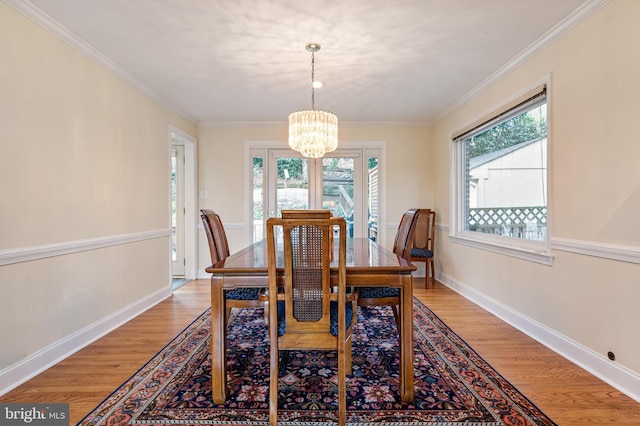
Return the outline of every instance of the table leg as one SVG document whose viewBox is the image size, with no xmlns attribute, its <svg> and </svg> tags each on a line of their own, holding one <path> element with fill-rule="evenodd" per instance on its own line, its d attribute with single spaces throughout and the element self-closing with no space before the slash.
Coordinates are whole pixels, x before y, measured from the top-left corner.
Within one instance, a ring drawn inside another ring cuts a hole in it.
<svg viewBox="0 0 640 426">
<path fill-rule="evenodd" d="M 226 399 L 226 338 L 225 315 L 225 303 L 223 285 L 223 276 L 219 275 L 213 275 L 211 279 L 211 337 L 210 341 L 211 361 L 211 365 L 212 397 L 214 404 L 223 404 Z"/>
<path fill-rule="evenodd" d="M 402 289 L 401 314 L 402 331 L 401 336 L 400 366 L 401 370 L 400 379 L 400 393 L 403 402 L 413 402 L 414 398 L 414 361 L 413 357 L 414 353 L 413 342 L 413 302 L 412 277 L 410 274 L 407 278 L 403 278 L 404 284 Z"/>
</svg>

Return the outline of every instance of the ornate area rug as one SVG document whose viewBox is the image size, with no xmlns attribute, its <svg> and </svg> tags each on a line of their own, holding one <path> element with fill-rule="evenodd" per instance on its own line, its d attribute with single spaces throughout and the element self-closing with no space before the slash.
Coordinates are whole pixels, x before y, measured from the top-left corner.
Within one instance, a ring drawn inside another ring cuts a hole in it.
<svg viewBox="0 0 640 426">
<path fill-rule="evenodd" d="M 415 381 L 415 401 L 408 405 L 398 400 L 398 337 L 391 309 L 387 307 L 372 307 L 360 309 L 354 336 L 352 356 L 353 374 L 347 378 L 347 420 L 349 425 L 520 425 L 556 425 L 498 373 L 419 300 L 414 299 Z M 228 346 L 228 372 L 230 392 L 225 405 L 214 405 L 211 400 L 209 338 L 210 334 L 210 312 L 206 311 L 78 424 L 83 425 L 165 425 L 169 424 L 194 425 L 268 425 L 268 397 L 269 349 L 262 309 L 234 309 L 229 323 Z M 334 422 L 337 414 L 336 354 L 331 352 L 282 351 L 279 422 L 284 425 L 313 425 Z"/>
</svg>

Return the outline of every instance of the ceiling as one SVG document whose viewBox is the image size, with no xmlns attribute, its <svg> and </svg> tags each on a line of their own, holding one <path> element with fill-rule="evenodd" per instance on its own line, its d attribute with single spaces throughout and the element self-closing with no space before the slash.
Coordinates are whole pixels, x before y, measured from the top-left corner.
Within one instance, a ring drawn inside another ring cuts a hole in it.
<svg viewBox="0 0 640 426">
<path fill-rule="evenodd" d="M 304 48 L 310 41 L 323 46 L 315 56 L 315 78 L 326 86 L 315 91 L 315 108 L 335 113 L 342 122 L 424 124 L 433 123 L 468 93 L 489 79 L 549 33 L 595 0 L 178 0 L 29 0 L 4 0 L 9 4 L 29 7 L 31 14 L 39 15 L 73 39 L 78 40 L 88 49 L 146 91 L 199 124 L 219 125 L 238 123 L 285 123 L 290 112 L 311 108 L 311 54 Z"/>
</svg>

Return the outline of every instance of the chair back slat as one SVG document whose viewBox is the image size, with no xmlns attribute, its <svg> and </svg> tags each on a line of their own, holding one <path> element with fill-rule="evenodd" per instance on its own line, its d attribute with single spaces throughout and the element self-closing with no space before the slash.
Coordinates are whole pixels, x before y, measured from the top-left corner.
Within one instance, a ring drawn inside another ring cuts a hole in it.
<svg viewBox="0 0 640 426">
<path fill-rule="evenodd" d="M 208 214 L 205 213 L 205 210 L 201 210 L 201 217 L 207 239 L 210 255 L 211 260 L 211 264 L 214 265 L 220 260 L 216 246 L 214 237 L 211 225 Z"/>
<path fill-rule="evenodd" d="M 326 209 L 308 209 L 296 210 L 293 209 L 289 210 L 281 210 L 281 217 L 284 219 L 308 219 L 312 218 L 323 219 L 327 219 L 332 216 L 331 211 Z"/>
<path fill-rule="evenodd" d="M 419 209 L 410 209 L 403 214 L 395 236 L 393 251 L 396 255 L 402 258 L 408 259 L 410 255 L 411 244 L 415 230 L 415 220 L 418 215 Z"/>
<path fill-rule="evenodd" d="M 214 211 L 210 209 L 201 209 L 201 215 L 209 243 L 209 247 L 212 260 L 212 264 L 214 264 L 229 257 L 230 251 L 227 236 L 220 216 Z"/>
<path fill-rule="evenodd" d="M 284 219 L 328 219 L 333 217 L 332 212 L 326 209 L 291 209 L 287 210 L 281 210 L 281 217 Z M 330 233 L 330 246 L 333 246 L 333 233 Z M 333 260 L 333 249 L 331 252 L 331 260 Z"/>
<path fill-rule="evenodd" d="M 316 322 L 322 320 L 324 308 L 323 303 L 323 294 L 329 287 L 325 288 L 326 275 L 323 270 L 324 265 L 323 246 L 323 230 L 316 226 L 303 225 L 289 228 L 290 236 L 291 286 L 292 314 L 297 322 Z"/>
<path fill-rule="evenodd" d="M 410 262 L 425 262 L 425 288 L 428 287 L 429 278 L 435 280 L 435 269 L 434 252 L 436 212 L 431 209 L 420 209 L 415 221 L 416 223 L 413 240 L 411 245 L 410 258 Z"/>
<path fill-rule="evenodd" d="M 429 209 L 420 209 L 416 222 L 415 230 L 412 247 L 415 248 L 425 249 L 433 251 L 434 244 L 435 222 L 436 211 Z"/>
</svg>

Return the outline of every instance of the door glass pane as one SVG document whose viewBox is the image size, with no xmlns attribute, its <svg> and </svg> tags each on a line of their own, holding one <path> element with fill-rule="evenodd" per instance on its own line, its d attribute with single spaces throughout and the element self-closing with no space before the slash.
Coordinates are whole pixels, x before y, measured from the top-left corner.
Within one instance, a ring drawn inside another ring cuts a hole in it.
<svg viewBox="0 0 640 426">
<path fill-rule="evenodd" d="M 282 210 L 293 209 L 309 209 L 309 183 L 308 160 L 304 158 L 288 158 L 282 157 L 277 159 L 276 186 L 276 191 L 277 209 L 276 216 L 280 218 Z"/>
<path fill-rule="evenodd" d="M 263 219 L 264 215 L 264 158 L 256 156 L 252 158 L 252 163 L 253 171 L 252 175 L 253 183 L 252 214 L 253 242 L 261 241 L 264 237 L 264 223 Z"/>
<path fill-rule="evenodd" d="M 173 277 L 180 277 L 185 275 L 185 256 L 184 252 L 185 244 L 185 191 L 184 186 L 185 182 L 184 177 L 184 146 L 180 145 L 172 146 L 171 167 L 171 218 L 172 222 L 171 243 L 172 273 Z"/>
<path fill-rule="evenodd" d="M 354 184 L 354 162 L 353 158 L 323 158 L 322 179 L 323 185 L 322 204 L 322 208 L 331 210 L 335 217 L 343 217 L 348 218 L 353 216 L 354 204 L 353 198 Z"/>
<path fill-rule="evenodd" d="M 353 237 L 354 217 L 354 158 L 345 158 L 338 157 L 334 158 L 322 158 L 322 208 L 331 210 L 334 217 L 344 217 L 347 222 L 347 237 Z"/>
<path fill-rule="evenodd" d="M 176 212 L 177 210 L 177 149 L 172 146 L 171 155 L 172 153 L 171 160 L 171 216 L 172 222 L 171 245 L 171 250 L 172 262 L 177 262 L 177 243 L 176 238 L 177 216 Z"/>
<path fill-rule="evenodd" d="M 374 241 L 377 241 L 379 219 L 378 218 L 379 205 L 378 186 L 378 157 L 369 157 L 367 160 L 367 167 L 368 171 L 367 175 L 368 181 L 368 238 Z"/>
</svg>

